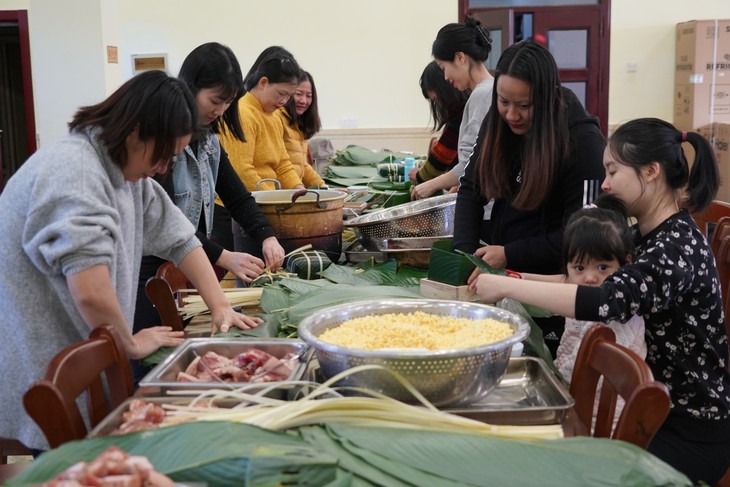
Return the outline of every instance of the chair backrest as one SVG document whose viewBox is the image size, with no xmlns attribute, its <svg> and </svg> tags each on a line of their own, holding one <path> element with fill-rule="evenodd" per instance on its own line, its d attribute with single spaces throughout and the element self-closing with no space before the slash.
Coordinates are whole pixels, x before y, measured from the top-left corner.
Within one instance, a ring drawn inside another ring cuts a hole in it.
<svg viewBox="0 0 730 487">
<path fill-rule="evenodd" d="M 178 303 L 175 298 L 175 293 L 180 289 L 190 288 L 190 286 L 186 277 L 172 262 L 166 262 L 159 267 L 154 277 L 149 278 L 145 284 L 145 293 L 157 310 L 163 325 L 170 326 L 177 331 L 182 331 L 185 326 L 184 322 L 178 311 Z"/>
<path fill-rule="evenodd" d="M 725 237 L 730 236 L 730 216 L 721 217 L 715 224 L 713 231 L 710 240 L 709 238 L 711 248 L 716 258 L 717 259 L 722 241 Z"/>
<path fill-rule="evenodd" d="M 570 392 L 575 400 L 575 411 L 580 420 L 594 436 L 618 439 L 632 443 L 645 449 L 669 413 L 670 397 L 665 385 L 654 380 L 648 365 L 633 351 L 616 343 L 613 331 L 608 327 L 601 325 L 592 325 L 583 338 L 578 352 L 570 386 Z M 626 402 L 614 429 L 613 424 L 617 400 L 619 396 Z M 594 408 L 596 393 L 600 383 L 600 388 L 597 412 L 594 419 Z"/>
<path fill-rule="evenodd" d="M 707 208 L 701 212 L 692 213 L 693 218 L 703 233 L 707 238 L 709 242 L 712 237 L 712 232 L 715 224 L 724 216 L 730 216 L 730 203 L 719 200 L 713 200 Z"/>
<path fill-rule="evenodd" d="M 728 322 L 730 319 L 730 231 L 721 241 L 718 252 L 716 254 L 716 260 L 720 282 L 723 301 L 723 306 L 725 317 L 725 322 L 728 335 L 730 336 L 730 327 Z M 730 341 L 728 344 L 730 356 Z M 727 366 L 730 368 L 730 361 Z"/>
<path fill-rule="evenodd" d="M 34 383 L 25 394 L 23 399 L 24 407 L 31 418 L 37 423 L 49 442 L 50 447 L 54 448 L 68 441 L 85 438 L 88 431 L 76 401 L 85 392 L 89 423 L 93 428 L 115 408 L 134 393 L 134 387 L 130 364 L 113 327 L 109 325 L 103 325 L 93 329 L 88 339 L 68 347 L 57 354 L 50 362 L 44 379 Z M 109 390 L 104 386 L 103 375 Z"/>
</svg>

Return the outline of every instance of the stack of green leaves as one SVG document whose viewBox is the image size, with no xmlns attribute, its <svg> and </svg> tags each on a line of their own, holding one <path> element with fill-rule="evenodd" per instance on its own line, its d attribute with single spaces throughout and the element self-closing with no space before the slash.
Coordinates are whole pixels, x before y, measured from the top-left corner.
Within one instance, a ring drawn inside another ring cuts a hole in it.
<svg viewBox="0 0 730 487">
<path fill-rule="evenodd" d="M 305 485 L 322 487 L 371 486 L 423 486 L 436 487 L 513 485 L 541 487 L 545 485 L 576 486 L 594 485 L 611 486 L 692 486 L 688 478 L 642 449 L 621 441 L 588 437 L 530 441 L 499 439 L 474 435 L 394 428 L 376 428 L 325 422 L 320 426 L 308 426 L 286 432 L 275 432 L 244 424 L 225 422 L 196 422 L 120 436 L 104 437 L 71 442 L 43 454 L 26 470 L 6 484 L 12 486 L 43 483 L 78 461 L 90 461 L 111 445 L 133 454 L 147 457 L 156 470 L 179 482 L 202 482 L 212 486 L 260 487 L 282 485 Z"/>
</svg>

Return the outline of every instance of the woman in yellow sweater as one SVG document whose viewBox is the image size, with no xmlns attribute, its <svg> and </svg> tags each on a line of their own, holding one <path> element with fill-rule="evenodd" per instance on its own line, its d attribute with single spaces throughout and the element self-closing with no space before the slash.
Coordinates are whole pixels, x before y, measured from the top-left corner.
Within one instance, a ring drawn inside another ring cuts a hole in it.
<svg viewBox="0 0 730 487">
<path fill-rule="evenodd" d="M 287 104 L 275 113 L 282 121 L 284 129 L 284 143 L 289 155 L 290 159 L 303 183 L 307 187 L 318 187 L 326 184 L 316 171 L 312 168 L 310 155 L 307 141 L 321 129 L 321 123 L 318 112 L 316 89 L 312 76 L 303 69 L 300 73 L 299 82 L 293 97 Z"/>
<path fill-rule="evenodd" d="M 262 59 L 249 81 L 250 91 L 243 96 L 239 102 L 239 111 L 246 138 L 245 142 L 237 139 L 227 132 L 221 133 L 220 140 L 234 168 L 246 187 L 250 191 L 276 189 L 275 184 L 271 182 L 264 182 L 257 186 L 262 179 L 277 179 L 284 189 L 299 189 L 304 187 L 290 159 L 283 140 L 283 123 L 274 113 L 287 103 L 297 88 L 300 68 L 293 58 L 279 51 L 276 51 Z"/>
</svg>

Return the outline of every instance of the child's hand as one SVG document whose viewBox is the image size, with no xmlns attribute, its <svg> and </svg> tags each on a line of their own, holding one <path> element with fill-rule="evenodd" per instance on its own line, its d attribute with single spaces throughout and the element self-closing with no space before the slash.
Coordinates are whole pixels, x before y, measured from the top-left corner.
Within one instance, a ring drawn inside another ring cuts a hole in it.
<svg viewBox="0 0 730 487">
<path fill-rule="evenodd" d="M 509 279 L 513 279 L 505 276 L 499 276 L 486 273 L 482 273 L 475 278 L 470 280 L 468 289 L 479 297 L 482 302 L 489 303 L 496 303 L 505 297 L 500 286 L 500 280 Z"/>
</svg>

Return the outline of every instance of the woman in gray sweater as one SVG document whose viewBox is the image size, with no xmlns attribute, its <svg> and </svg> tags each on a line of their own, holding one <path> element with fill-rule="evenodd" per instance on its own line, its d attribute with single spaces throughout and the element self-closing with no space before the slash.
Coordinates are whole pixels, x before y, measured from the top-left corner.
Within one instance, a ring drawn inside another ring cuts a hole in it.
<svg viewBox="0 0 730 487">
<path fill-rule="evenodd" d="M 23 410 L 22 396 L 31 384 L 42 377 L 50 360 L 62 349 L 87 338 L 91 329 L 107 322 L 116 328 L 128 357 L 141 359 L 161 346 L 176 346 L 182 341 L 182 334 L 167 327 L 154 327 L 132 334 L 136 284 L 142 254 L 153 254 L 175 262 L 199 290 L 212 311 L 214 329 L 249 328 L 242 316 L 231 308 L 195 235 L 195 228 L 150 176 L 166 171 L 172 157 L 186 146 L 197 126 L 198 116 L 192 95 L 182 82 L 159 71 L 149 71 L 132 78 L 102 103 L 80 109 L 70 123 L 70 135 L 36 152 L 9 181 L 0 197 L 3 230 L 0 234 L 0 307 L 3 313 L 0 330 L 4 343 L 0 350 L 0 368 L 4 375 L 0 406 L 0 437 L 16 438 L 33 450 L 47 449 L 45 436 Z"/>
</svg>

